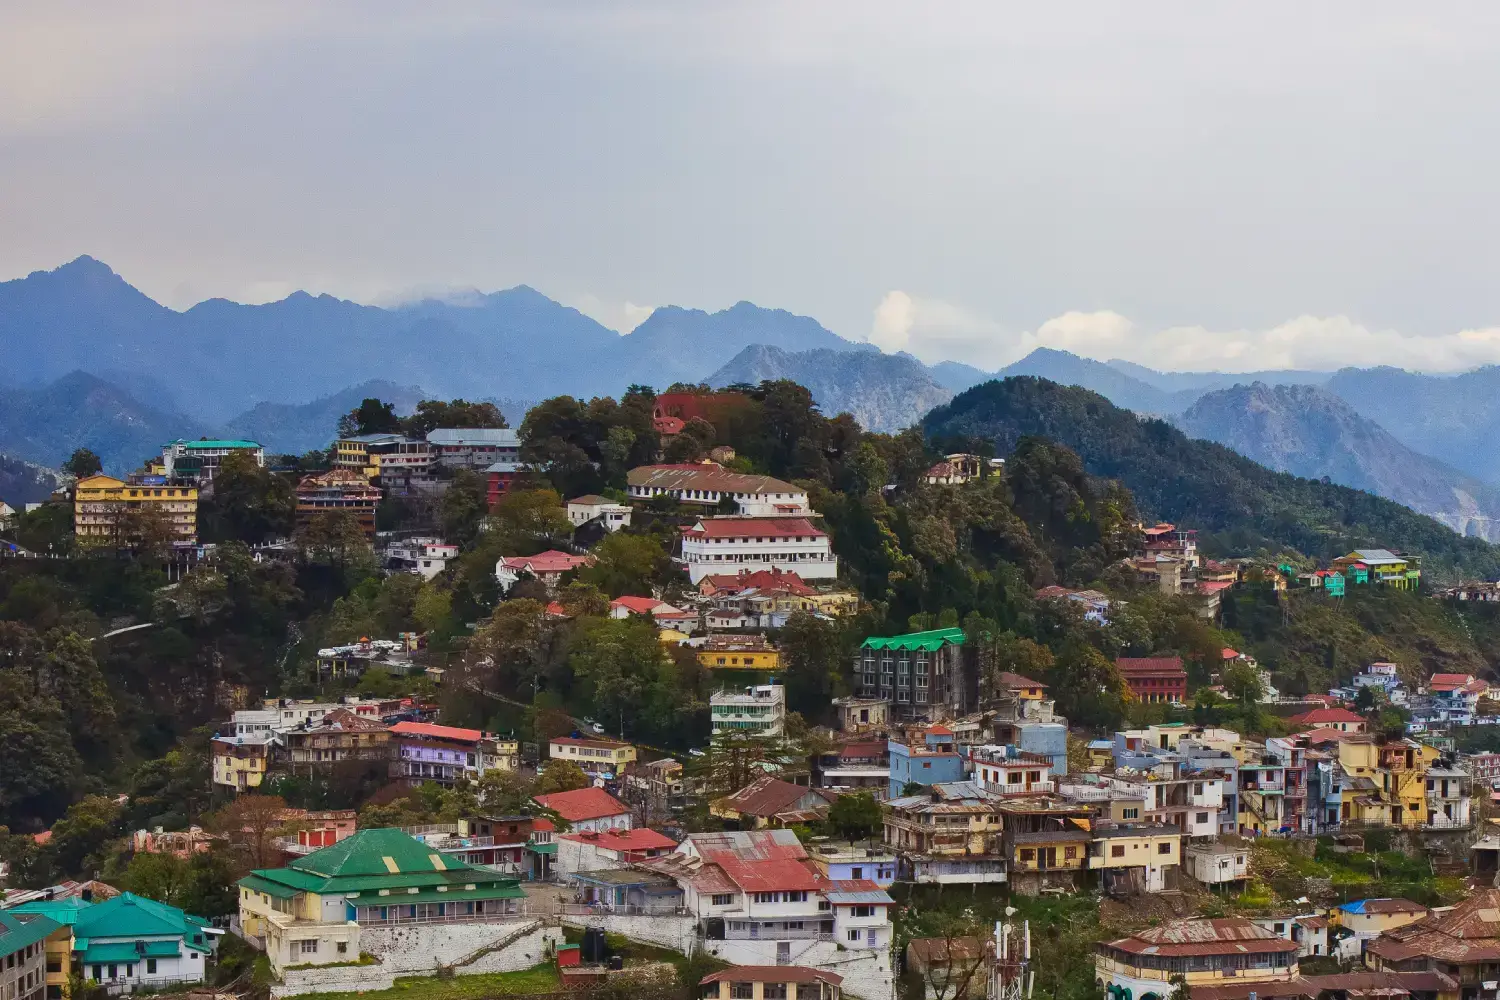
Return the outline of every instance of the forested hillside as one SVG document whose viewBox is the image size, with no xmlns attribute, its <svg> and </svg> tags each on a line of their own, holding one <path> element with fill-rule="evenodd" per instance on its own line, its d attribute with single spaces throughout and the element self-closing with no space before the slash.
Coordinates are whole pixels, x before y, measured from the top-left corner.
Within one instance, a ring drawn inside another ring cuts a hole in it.
<svg viewBox="0 0 1500 1000">
<path fill-rule="evenodd" d="M 923 424 L 928 435 L 939 440 L 986 440 L 1003 455 L 1026 435 L 1042 435 L 1076 450 L 1090 474 L 1119 479 L 1132 492 L 1142 512 L 1150 517 L 1190 524 L 1213 551 L 1224 553 L 1288 548 L 1324 559 L 1360 547 L 1377 546 L 1421 554 L 1429 579 L 1462 577 L 1491 579 L 1500 574 L 1500 549 L 1476 539 L 1462 538 L 1436 522 L 1394 502 L 1358 490 L 1272 471 L 1222 446 L 1192 439 L 1163 421 L 1143 418 L 1117 407 L 1095 393 L 1035 378 L 1017 377 L 976 386 L 929 414 Z"/>
</svg>

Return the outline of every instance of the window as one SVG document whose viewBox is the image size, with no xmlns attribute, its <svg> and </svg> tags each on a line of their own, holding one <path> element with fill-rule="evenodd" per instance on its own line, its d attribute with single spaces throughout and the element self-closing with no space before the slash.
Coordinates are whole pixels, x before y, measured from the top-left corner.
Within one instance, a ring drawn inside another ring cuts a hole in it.
<svg viewBox="0 0 1500 1000">
<path fill-rule="evenodd" d="M 157 970 L 157 960 L 153 958 L 148 958 L 146 961 L 146 973 L 149 975 L 156 974 Z"/>
<path fill-rule="evenodd" d="M 316 954 L 318 950 L 318 943 L 317 939 L 303 939 L 299 941 L 299 952 L 304 955 L 309 954 Z"/>
<path fill-rule="evenodd" d="M 336 946 L 338 954 L 347 954 L 347 941 L 339 941 Z"/>
<path fill-rule="evenodd" d="M 1157 851 L 1159 855 L 1170 855 L 1172 846 L 1170 842 L 1163 842 L 1158 844 Z"/>
<path fill-rule="evenodd" d="M 862 867 L 852 867 L 851 872 L 851 879 L 856 880 L 862 880 L 864 876 Z"/>
<path fill-rule="evenodd" d="M 764 1000 L 786 1000 L 787 996 L 787 984 L 783 983 L 764 983 L 762 987 Z"/>
<path fill-rule="evenodd" d="M 860 939 L 860 931 L 856 928 L 851 930 L 847 931 L 847 939 L 851 942 L 858 942 Z"/>
<path fill-rule="evenodd" d="M 870 917 L 874 915 L 875 908 L 871 905 L 859 905 L 851 907 L 851 917 Z"/>
<path fill-rule="evenodd" d="M 1274 933 L 1281 934 L 1285 932 L 1285 924 L 1280 922 L 1274 924 Z"/>
<path fill-rule="evenodd" d="M 127 963 L 125 969 L 126 978 L 134 978 L 134 971 L 135 968 L 134 963 Z"/>
<path fill-rule="evenodd" d="M 1203 824 L 1209 822 L 1209 814 L 1205 812 L 1201 812 L 1196 815 L 1196 823 Z"/>
<path fill-rule="evenodd" d="M 1135 807 L 1122 808 L 1122 818 L 1129 820 L 1139 818 L 1139 808 Z"/>
<path fill-rule="evenodd" d="M 1117 845 L 1111 845 L 1111 857 L 1123 857 L 1125 853 L 1125 849 L 1124 845 Z"/>
<path fill-rule="evenodd" d="M 1021 861 L 1024 862 L 1033 862 L 1035 859 L 1035 850 L 1030 848 L 1024 848 L 1020 851 Z"/>
<path fill-rule="evenodd" d="M 714 894 L 711 899 L 712 906 L 728 906 L 733 903 L 733 894 Z"/>
<path fill-rule="evenodd" d="M 115 964 L 110 964 L 107 968 L 109 978 L 112 979 L 118 978 L 118 966 Z"/>
<path fill-rule="evenodd" d="M 104 976 L 103 973 L 103 966 L 97 964 L 93 966 L 93 977 L 95 981 L 103 981 Z"/>
<path fill-rule="evenodd" d="M 753 1000 L 754 992 L 754 987 L 752 983 L 746 982 L 735 982 L 731 984 L 730 997 L 734 1000 Z"/>
<path fill-rule="evenodd" d="M 1007 783 L 1009 784 L 1020 783 L 1022 780 L 1022 776 L 1021 772 L 1015 771 L 1007 773 Z"/>
<path fill-rule="evenodd" d="M 1065 848 L 1065 860 L 1075 860 L 1077 856 L 1077 848 L 1073 846 L 1069 846 Z"/>
</svg>

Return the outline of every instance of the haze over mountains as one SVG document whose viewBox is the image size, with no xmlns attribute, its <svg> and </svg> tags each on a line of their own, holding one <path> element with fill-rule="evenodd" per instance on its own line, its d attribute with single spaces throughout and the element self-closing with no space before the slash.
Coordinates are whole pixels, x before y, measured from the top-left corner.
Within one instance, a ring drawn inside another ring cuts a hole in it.
<svg viewBox="0 0 1500 1000">
<path fill-rule="evenodd" d="M 526 286 L 386 309 L 302 292 L 260 306 L 212 299 L 180 312 L 161 306 L 94 258 L 81 257 L 61 267 L 0 284 L 0 346 L 8 363 L 0 378 L 0 454 L 47 466 L 59 464 L 76 446 L 92 447 L 112 472 L 126 472 L 173 437 L 234 435 L 259 439 L 273 451 L 298 453 L 325 445 L 337 417 L 371 394 L 407 410 L 421 397 L 491 399 L 517 424 L 529 404 L 552 395 L 617 395 L 634 382 L 662 389 L 675 382 L 737 383 L 787 377 L 808 386 L 826 412 L 849 411 L 871 430 L 898 431 L 975 384 L 1019 374 L 1093 390 L 1126 410 L 1174 420 L 1190 433 L 1223 443 L 1273 468 L 1330 480 L 1396 499 L 1463 532 L 1492 537 L 1491 518 L 1500 519 L 1500 366 L 1453 376 L 1422 375 L 1389 368 L 1247 373 L 1161 372 L 1124 361 L 1103 362 L 1044 347 L 993 373 L 950 360 L 929 367 L 914 358 L 843 339 L 809 318 L 744 302 L 714 313 L 665 305 L 624 336 Z"/>
</svg>

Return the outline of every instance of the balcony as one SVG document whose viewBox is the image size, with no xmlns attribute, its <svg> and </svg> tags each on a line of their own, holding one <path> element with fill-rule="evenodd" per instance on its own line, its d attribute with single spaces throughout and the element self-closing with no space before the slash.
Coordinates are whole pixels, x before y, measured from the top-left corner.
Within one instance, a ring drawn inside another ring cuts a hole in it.
<svg viewBox="0 0 1500 1000">
<path fill-rule="evenodd" d="M 756 923 L 749 923 L 745 926 L 737 929 L 733 927 L 733 921 L 726 922 L 723 940 L 764 940 L 768 941 L 801 940 L 834 941 L 833 931 L 821 931 L 821 920 L 804 921 L 804 928 L 789 928 L 774 925 L 769 927 Z"/>
</svg>

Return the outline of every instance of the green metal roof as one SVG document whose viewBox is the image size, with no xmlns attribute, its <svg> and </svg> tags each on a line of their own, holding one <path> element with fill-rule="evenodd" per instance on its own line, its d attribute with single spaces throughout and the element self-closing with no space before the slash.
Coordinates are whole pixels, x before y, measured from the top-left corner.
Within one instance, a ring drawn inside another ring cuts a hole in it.
<svg viewBox="0 0 1500 1000">
<path fill-rule="evenodd" d="M 557 843 L 542 843 L 540 844 L 527 844 L 525 848 L 526 851 L 540 855 L 557 855 Z"/>
<path fill-rule="evenodd" d="M 877 649 L 936 651 L 946 644 L 951 643 L 959 646 L 965 642 L 965 634 L 962 628 L 951 627 L 890 637 L 869 637 L 862 643 L 862 648 Z"/>
<path fill-rule="evenodd" d="M 395 891 L 383 896 L 376 890 L 365 891 L 357 894 L 349 894 L 346 898 L 357 906 L 390 906 L 420 903 L 459 903 L 478 900 L 524 898 L 525 893 L 514 880 L 484 885 L 477 885 L 474 890 L 450 889 L 440 892 L 435 888 L 426 888 L 414 893 L 405 890 Z"/>
<path fill-rule="evenodd" d="M 440 853 L 398 829 L 378 828 L 359 831 L 342 841 L 309 854 L 283 869 L 256 870 L 238 883 L 255 891 L 286 897 L 298 892 L 345 893 L 416 888 L 424 890 L 444 886 L 449 890 L 441 898 L 490 898 L 459 894 L 517 885 L 518 880 Z M 461 888 L 470 884 L 477 886 L 473 891 Z M 268 885 L 281 886 L 275 893 Z"/>
<path fill-rule="evenodd" d="M 240 448 L 253 449 L 262 447 L 258 442 L 243 440 L 220 439 L 202 440 L 184 440 L 180 439 L 170 443 L 176 445 L 182 445 L 189 449 L 211 449 Z"/>
<path fill-rule="evenodd" d="M 35 900 L 9 908 L 6 912 L 41 914 L 64 925 L 74 925 L 82 911 L 92 906 L 92 902 L 78 897 L 69 897 L 60 899 L 44 900 Z"/>
<path fill-rule="evenodd" d="M 298 889 L 252 874 L 241 879 L 238 884 L 253 891 L 284 899 L 293 898 L 300 893 Z"/>
<path fill-rule="evenodd" d="M 10 955 L 19 950 L 44 939 L 63 925 L 46 916 L 39 914 L 16 915 L 9 911 L 0 911 L 0 956 Z"/>
<path fill-rule="evenodd" d="M 80 912 L 74 923 L 73 937 L 80 943 L 99 938 L 127 938 L 132 941 L 146 937 L 172 935 L 182 937 L 186 944 L 199 950 L 209 950 L 205 943 L 192 941 L 194 935 L 201 935 L 208 922 L 169 905 L 126 892 Z"/>
<path fill-rule="evenodd" d="M 137 949 L 135 942 L 110 942 L 90 943 L 88 947 L 82 951 L 82 960 L 83 964 L 105 963 L 138 962 L 146 958 L 176 957 L 182 954 L 180 943 L 174 940 L 144 941 L 144 951 Z"/>
</svg>

